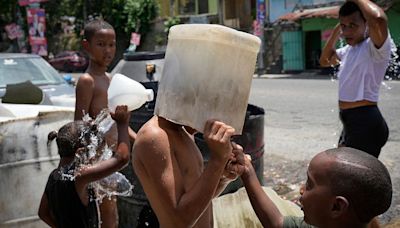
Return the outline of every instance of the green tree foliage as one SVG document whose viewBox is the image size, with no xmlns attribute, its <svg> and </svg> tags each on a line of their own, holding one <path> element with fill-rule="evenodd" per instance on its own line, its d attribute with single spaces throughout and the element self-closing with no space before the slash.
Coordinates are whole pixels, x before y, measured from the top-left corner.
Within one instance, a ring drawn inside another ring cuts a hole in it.
<svg viewBox="0 0 400 228">
<path fill-rule="evenodd" d="M 17 0 L 5 0 L 7 1 L 2 0 L 1 2 L 0 11 L 0 24 L 2 27 L 6 23 L 14 22 L 13 21 L 16 11 L 17 3 Z"/>
<path fill-rule="evenodd" d="M 46 10 L 46 36 L 49 41 L 49 49 L 53 48 L 57 49 L 60 47 L 55 47 L 51 42 L 62 39 L 58 36 L 62 35 L 61 18 L 64 16 L 75 17 L 75 36 L 73 40 L 79 41 L 80 37 L 81 31 L 86 21 L 92 18 L 101 17 L 113 26 L 117 34 L 118 43 L 121 39 L 129 41 L 131 32 L 138 32 L 143 35 L 150 30 L 151 23 L 157 16 L 159 7 L 157 0 L 51 0 L 39 4 Z M 1 0 L 0 15 L 0 28 L 3 29 L 4 25 L 17 21 L 16 12 L 20 11 L 23 18 L 23 23 L 26 23 L 26 7 L 22 7 L 18 6 L 18 0 Z M 77 45 L 72 44 L 75 48 Z M 53 50 L 57 52 L 58 50 Z"/>
<path fill-rule="evenodd" d="M 51 0 L 48 2 L 43 4 L 45 7 L 50 19 L 54 24 L 50 25 L 51 28 L 57 28 L 57 24 L 61 16 L 73 16 L 77 18 L 78 29 L 81 29 L 86 20 L 97 17 L 101 17 L 108 22 L 113 25 L 117 33 L 122 32 L 138 32 L 143 34 L 149 30 L 150 21 L 154 20 L 158 12 L 158 4 L 156 0 Z"/>
<path fill-rule="evenodd" d="M 168 17 L 164 23 L 165 28 L 164 31 L 166 33 L 168 33 L 170 28 L 175 25 L 177 25 L 181 23 L 180 18 L 178 17 Z"/>
<path fill-rule="evenodd" d="M 146 33 L 149 29 L 149 25 L 152 20 L 157 16 L 158 12 L 158 4 L 153 0 L 126 0 L 126 3 L 124 7 L 124 12 L 127 16 L 127 23 L 125 29 L 126 32 L 133 31 L 141 33 Z"/>
</svg>

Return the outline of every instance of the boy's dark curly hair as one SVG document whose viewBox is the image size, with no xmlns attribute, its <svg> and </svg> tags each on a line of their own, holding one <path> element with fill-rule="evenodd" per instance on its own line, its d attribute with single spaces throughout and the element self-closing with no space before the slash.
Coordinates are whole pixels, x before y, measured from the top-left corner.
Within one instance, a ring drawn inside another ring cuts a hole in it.
<svg viewBox="0 0 400 228">
<path fill-rule="evenodd" d="M 386 167 L 375 157 L 365 152 L 355 149 L 347 147 L 341 147 L 324 151 L 327 155 L 334 158 L 336 162 L 334 164 L 330 169 L 328 174 L 332 192 L 336 195 L 345 197 L 350 203 L 350 207 L 352 207 L 360 221 L 364 223 L 369 222 L 372 218 L 385 212 L 390 207 L 392 198 L 392 185 L 390 176 Z"/>
<path fill-rule="evenodd" d="M 364 21 L 366 20 L 363 15 L 359 7 L 356 3 L 348 1 L 347 1 L 340 7 L 339 12 L 339 17 L 344 16 L 348 16 L 356 12 L 359 12 L 361 16 Z"/>
<path fill-rule="evenodd" d="M 111 25 L 107 22 L 101 19 L 94 19 L 85 25 L 84 30 L 84 39 L 87 39 L 85 40 L 90 41 L 96 32 L 102 29 L 109 29 L 114 30 L 113 26 Z"/>
</svg>

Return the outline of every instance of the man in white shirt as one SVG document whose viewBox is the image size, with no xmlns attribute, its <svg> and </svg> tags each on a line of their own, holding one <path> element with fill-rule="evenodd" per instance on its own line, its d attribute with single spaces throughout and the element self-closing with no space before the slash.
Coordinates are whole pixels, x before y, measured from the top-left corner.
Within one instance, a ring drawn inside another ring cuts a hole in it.
<svg viewBox="0 0 400 228">
<path fill-rule="evenodd" d="M 387 25 L 387 18 L 383 10 L 371 1 L 367 0 L 347 0 L 341 7 L 339 11 L 339 19 L 340 23 L 335 27 L 322 52 L 320 59 L 320 65 L 326 67 L 340 64 L 338 76 L 339 80 L 339 100 L 340 118 L 343 124 L 343 130 L 339 142 L 339 146 L 343 146 L 352 147 L 366 152 L 376 157 L 378 157 L 382 148 L 386 142 L 389 134 L 389 131 L 385 121 L 377 105 L 379 96 L 379 91 L 380 85 L 384 77 L 391 55 L 391 40 Z M 347 43 L 346 47 L 336 49 L 336 43 L 342 34 Z"/>
</svg>

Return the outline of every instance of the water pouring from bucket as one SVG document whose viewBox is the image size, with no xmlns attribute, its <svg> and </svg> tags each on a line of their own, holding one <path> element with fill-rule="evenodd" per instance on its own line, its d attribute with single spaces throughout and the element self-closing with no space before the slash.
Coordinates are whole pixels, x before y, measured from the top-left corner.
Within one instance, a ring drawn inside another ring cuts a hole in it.
<svg viewBox="0 0 400 228">
<path fill-rule="evenodd" d="M 118 105 L 128 105 L 128 111 L 132 111 L 141 107 L 145 102 L 152 101 L 154 98 L 154 93 L 152 89 L 146 89 L 143 85 L 136 81 L 131 79 L 124 75 L 117 73 L 112 77 L 110 85 L 108 91 L 108 103 L 109 109 L 113 112 Z"/>
</svg>

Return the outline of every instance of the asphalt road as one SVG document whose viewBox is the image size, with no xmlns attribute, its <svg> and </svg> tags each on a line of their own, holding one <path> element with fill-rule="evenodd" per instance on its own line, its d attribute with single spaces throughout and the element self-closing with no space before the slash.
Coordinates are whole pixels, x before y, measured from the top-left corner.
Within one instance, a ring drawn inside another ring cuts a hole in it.
<svg viewBox="0 0 400 228">
<path fill-rule="evenodd" d="M 338 117 L 337 98 L 337 80 L 325 79 L 313 79 L 312 77 L 299 79 L 294 76 L 288 78 L 273 79 L 267 78 L 254 78 L 250 94 L 249 103 L 265 108 L 264 138 L 265 146 L 264 164 L 265 186 L 272 186 L 282 195 L 291 199 L 297 197 L 298 187 L 306 178 L 306 168 L 308 163 L 314 155 L 323 150 L 337 146 L 337 142 L 341 129 L 341 123 Z M 400 219 L 400 167 L 395 165 L 400 162 L 400 81 L 385 81 L 381 89 L 379 106 L 390 128 L 389 140 L 383 149 L 379 158 L 387 167 L 391 175 L 394 189 L 393 201 L 390 210 L 380 217 L 381 223 L 386 223 L 395 218 Z"/>
<path fill-rule="evenodd" d="M 249 103 L 265 108 L 264 137 L 265 148 L 264 161 L 264 185 L 273 187 L 282 197 L 295 201 L 298 196 L 299 187 L 306 179 L 306 172 L 307 166 L 312 157 L 319 152 L 336 146 L 341 129 L 341 123 L 338 117 L 337 98 L 337 81 L 332 79 L 328 76 L 310 75 L 305 74 L 301 75 L 270 75 L 260 78 L 254 78 L 250 92 Z M 391 208 L 380 217 L 381 223 L 387 223 L 394 219 L 400 219 L 400 167 L 395 165 L 400 162 L 400 81 L 385 81 L 381 91 L 379 106 L 390 128 L 389 140 L 382 150 L 379 158 L 387 166 L 392 178 L 394 195 Z M 77 80 L 82 73 L 71 74 Z"/>
</svg>

